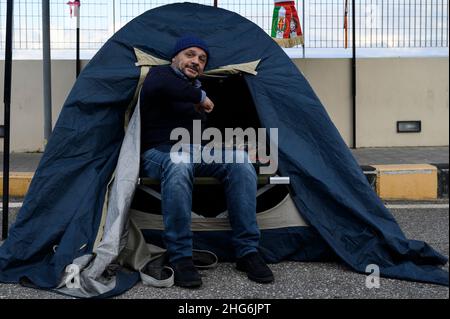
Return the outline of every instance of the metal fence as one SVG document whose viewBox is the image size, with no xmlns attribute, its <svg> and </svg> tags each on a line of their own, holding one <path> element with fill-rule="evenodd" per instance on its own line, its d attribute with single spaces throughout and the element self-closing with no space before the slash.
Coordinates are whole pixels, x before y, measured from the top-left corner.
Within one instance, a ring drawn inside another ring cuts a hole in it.
<svg viewBox="0 0 450 319">
<path fill-rule="evenodd" d="M 448 48 L 448 0 L 360 0 L 355 3 L 356 43 L 357 48 Z M 146 11 L 175 1 L 153 0 L 81 0 L 81 49 L 94 51 L 99 49 L 110 36 L 133 18 Z M 345 0 L 298 0 L 296 2 L 305 36 L 305 48 L 344 48 L 344 22 Z M 14 16 L 14 50 L 39 50 L 41 46 L 41 0 L 16 0 Z M 70 18 L 67 0 L 50 0 L 51 10 L 51 30 L 52 50 L 75 49 L 75 18 Z M 218 0 L 219 7 L 239 13 L 255 23 L 269 34 L 272 22 L 273 0 L 250 1 L 246 0 Z M 0 49 L 4 49 L 6 14 L 6 0 L 0 0 Z M 349 28 L 348 35 L 350 45 L 352 40 L 351 27 L 352 23 L 351 0 L 349 0 L 348 24 Z M 192 2 L 212 6 L 213 0 Z"/>
<path fill-rule="evenodd" d="M 272 21 L 273 5 L 273 0 L 262 0 L 258 1 L 240 0 L 218 0 L 218 7 L 235 12 L 254 22 L 267 32 L 270 31 Z M 126 23 L 136 16 L 136 15 L 153 8 L 170 3 L 177 2 L 175 1 L 156 1 L 146 0 L 142 1 L 136 0 L 120 0 L 115 2 L 120 3 L 120 8 L 119 17 L 122 25 Z M 189 2 L 207 5 L 213 5 L 214 0 L 206 0 L 200 1 L 190 0 Z M 296 1 L 297 4 L 300 1 Z"/>
</svg>

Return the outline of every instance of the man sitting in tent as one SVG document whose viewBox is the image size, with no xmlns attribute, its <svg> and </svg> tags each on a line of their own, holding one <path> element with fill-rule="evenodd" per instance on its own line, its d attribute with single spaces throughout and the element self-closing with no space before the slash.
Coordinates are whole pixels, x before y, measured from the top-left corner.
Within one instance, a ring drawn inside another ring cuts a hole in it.
<svg viewBox="0 0 450 319">
<path fill-rule="evenodd" d="M 164 237 L 169 255 L 169 262 L 174 271 L 176 285 L 184 287 L 199 287 L 202 283 L 201 278 L 193 263 L 192 254 L 192 233 L 190 227 L 191 219 L 193 176 L 212 176 L 218 178 L 225 186 L 230 223 L 233 230 L 233 244 L 237 260 L 237 269 L 246 272 L 249 279 L 261 283 L 268 283 L 274 280 L 273 274 L 258 252 L 260 233 L 256 220 L 256 201 L 257 179 L 255 170 L 250 162 L 242 163 L 208 163 L 191 159 L 191 155 L 204 148 L 199 144 L 189 144 L 186 153 L 184 148 L 181 156 L 185 159 L 179 163 L 171 158 L 171 148 L 175 141 L 171 140 L 171 132 L 177 128 L 184 128 L 193 135 L 193 120 L 199 120 L 204 124 L 206 120 L 206 114 L 213 110 L 214 104 L 200 88 L 201 84 L 198 78 L 203 72 L 209 57 L 209 49 L 204 41 L 194 36 L 187 36 L 179 39 L 174 48 L 171 65 L 153 68 L 145 79 L 141 93 L 142 133 L 141 144 L 142 171 L 145 176 L 161 180 L 162 196 L 162 210 L 165 230 Z M 239 156 L 237 151 L 227 150 L 234 158 Z"/>
</svg>

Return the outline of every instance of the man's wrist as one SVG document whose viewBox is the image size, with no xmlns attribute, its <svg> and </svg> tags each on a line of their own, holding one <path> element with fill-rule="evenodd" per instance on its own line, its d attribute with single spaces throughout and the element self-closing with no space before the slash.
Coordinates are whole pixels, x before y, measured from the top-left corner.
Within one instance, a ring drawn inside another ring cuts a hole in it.
<svg viewBox="0 0 450 319">
<path fill-rule="evenodd" d="M 202 96 L 201 94 L 201 99 L 200 104 L 203 104 L 205 101 L 207 96 L 205 91 L 203 90 L 201 90 Z"/>
</svg>

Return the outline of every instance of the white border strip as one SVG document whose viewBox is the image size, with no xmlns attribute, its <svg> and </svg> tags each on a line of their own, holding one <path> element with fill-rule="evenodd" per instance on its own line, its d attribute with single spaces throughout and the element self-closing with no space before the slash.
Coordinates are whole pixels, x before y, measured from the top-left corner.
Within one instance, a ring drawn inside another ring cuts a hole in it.
<svg viewBox="0 0 450 319">
<path fill-rule="evenodd" d="M 406 204 L 402 205 L 398 204 L 389 204 L 385 206 L 389 209 L 449 209 L 449 204 Z"/>
<path fill-rule="evenodd" d="M 10 202 L 9 204 L 9 208 L 18 208 L 22 207 L 23 203 L 21 202 Z M 3 208 L 2 204 L 1 206 L 0 204 L 0 210 L 4 209 Z"/>
</svg>

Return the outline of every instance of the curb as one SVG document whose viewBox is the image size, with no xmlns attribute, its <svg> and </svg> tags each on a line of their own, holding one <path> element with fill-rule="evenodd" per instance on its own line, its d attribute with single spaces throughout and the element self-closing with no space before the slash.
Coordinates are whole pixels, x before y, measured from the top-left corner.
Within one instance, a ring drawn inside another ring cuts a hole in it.
<svg viewBox="0 0 450 319">
<path fill-rule="evenodd" d="M 448 163 L 446 164 L 430 164 L 434 166 L 438 169 L 438 197 L 441 198 L 449 198 L 449 165 Z"/>
<path fill-rule="evenodd" d="M 429 200 L 449 198 L 449 164 L 403 164 L 399 165 L 369 165 L 360 166 L 369 183 L 380 198 L 386 200 Z M 12 197 L 24 197 L 35 173 L 30 172 L 10 172 L 10 190 L 9 195 Z M 0 194 L 3 195 L 3 175 L 0 173 Z"/>
<path fill-rule="evenodd" d="M 24 197 L 28 189 L 32 179 L 35 173 L 27 172 L 10 172 L 9 183 L 9 196 L 14 197 Z M 0 175 L 0 195 L 3 195 L 3 172 Z"/>
<path fill-rule="evenodd" d="M 368 181 L 379 197 L 384 200 L 431 200 L 449 198 L 448 184 L 449 164 L 401 164 L 399 165 L 381 165 L 363 166 L 361 167 Z"/>
</svg>

